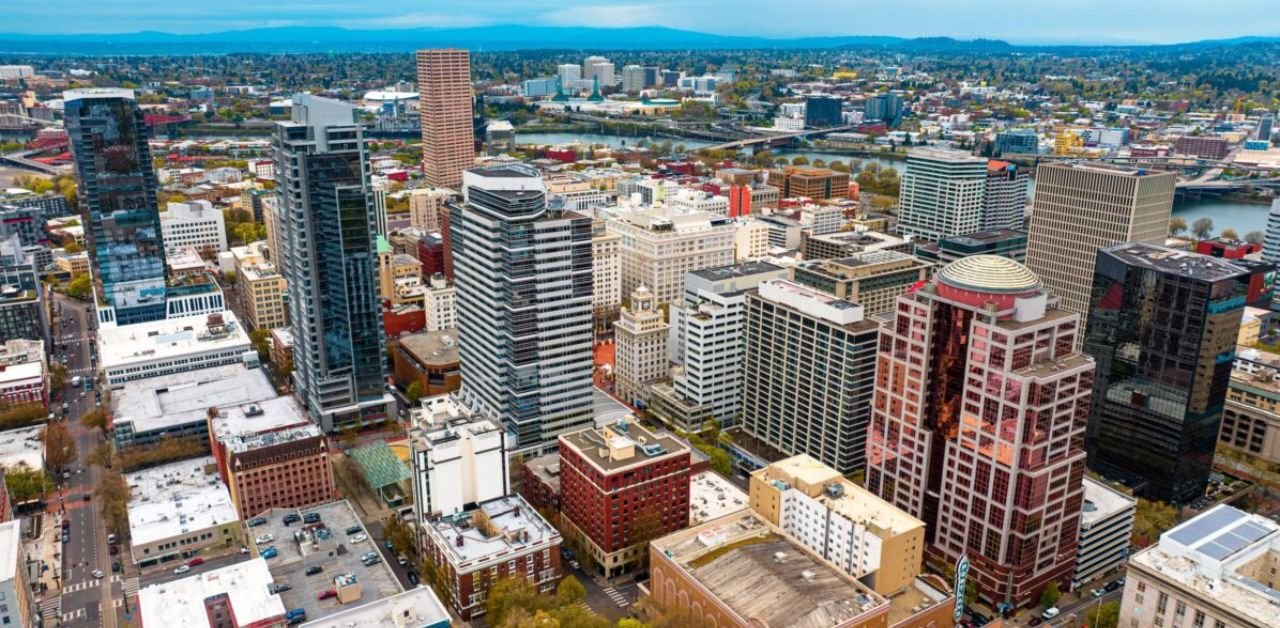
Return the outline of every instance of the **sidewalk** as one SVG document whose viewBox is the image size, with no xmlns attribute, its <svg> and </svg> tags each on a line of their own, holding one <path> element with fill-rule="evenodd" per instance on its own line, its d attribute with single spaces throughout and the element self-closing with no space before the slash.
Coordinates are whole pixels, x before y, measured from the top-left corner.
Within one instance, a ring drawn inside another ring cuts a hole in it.
<svg viewBox="0 0 1280 628">
<path fill-rule="evenodd" d="M 40 515 L 41 534 L 38 538 L 25 542 L 28 558 L 42 562 L 41 574 L 38 582 L 45 585 L 46 591 L 41 597 L 51 597 L 60 594 L 61 584 L 61 522 L 64 516 L 60 513 L 47 512 Z M 32 525 L 36 525 L 36 519 L 32 517 Z"/>
</svg>

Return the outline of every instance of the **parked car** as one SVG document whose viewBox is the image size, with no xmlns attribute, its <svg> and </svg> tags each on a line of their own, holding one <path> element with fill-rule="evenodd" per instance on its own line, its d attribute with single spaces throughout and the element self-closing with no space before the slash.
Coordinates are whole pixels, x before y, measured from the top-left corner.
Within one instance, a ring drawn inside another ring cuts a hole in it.
<svg viewBox="0 0 1280 628">
<path fill-rule="evenodd" d="M 581 569 L 580 564 L 576 559 L 571 559 L 569 562 L 570 566 L 575 570 L 579 570 Z"/>
<path fill-rule="evenodd" d="M 317 596 L 317 600 L 324 600 L 338 596 L 336 590 L 330 589 L 329 590 L 321 591 Z"/>
<path fill-rule="evenodd" d="M 359 534 L 362 532 L 362 528 L 359 526 L 352 526 L 345 530 L 346 534 L 351 535 Z"/>
<path fill-rule="evenodd" d="M 188 561 L 187 566 L 194 567 L 202 564 L 206 561 L 199 556 Z"/>
<path fill-rule="evenodd" d="M 1042 613 L 1041 617 L 1046 620 L 1050 620 L 1055 618 L 1061 613 L 1057 607 L 1052 607 L 1047 609 Z"/>
<path fill-rule="evenodd" d="M 349 540 L 350 543 L 359 543 L 364 542 L 368 538 L 366 534 L 362 533 L 352 536 Z"/>
<path fill-rule="evenodd" d="M 118 546 L 113 544 L 114 545 L 109 545 L 109 555 L 110 555 L 114 556 L 118 554 Z"/>
<path fill-rule="evenodd" d="M 282 521 L 286 526 L 297 522 L 301 521 L 301 517 L 297 513 L 292 513 L 284 516 Z"/>
<path fill-rule="evenodd" d="M 303 518 L 303 523 L 317 523 L 322 519 L 318 513 L 307 513 Z"/>
<path fill-rule="evenodd" d="M 408 564 L 408 559 L 404 554 L 400 554 L 397 558 L 397 565 L 404 566 Z"/>
<path fill-rule="evenodd" d="M 1096 598 L 1101 597 L 1105 595 L 1106 591 L 1103 587 L 1099 587 L 1091 590 L 1092 597 Z"/>
<path fill-rule="evenodd" d="M 115 544 L 117 540 L 117 538 L 115 534 L 108 534 L 107 537 L 107 543 L 110 544 Z"/>
<path fill-rule="evenodd" d="M 300 623 L 306 620 L 306 616 L 305 609 L 301 608 L 296 608 L 289 611 L 286 615 L 287 622 L 291 625 Z"/>
<path fill-rule="evenodd" d="M 415 586 L 419 584 L 420 579 L 416 572 L 410 570 L 407 574 L 407 578 L 410 583 Z"/>
<path fill-rule="evenodd" d="M 274 540 L 273 534 L 263 534 L 255 538 L 255 543 L 259 545 L 269 543 Z"/>
<path fill-rule="evenodd" d="M 319 565 L 313 565 L 306 568 L 305 575 L 309 576 L 317 574 L 323 572 L 323 567 Z"/>
<path fill-rule="evenodd" d="M 395 549 L 394 543 L 389 539 L 384 541 L 384 547 L 389 551 L 394 551 Z"/>
<path fill-rule="evenodd" d="M 268 559 L 276 557 L 278 553 L 276 548 L 274 546 L 270 546 L 260 551 L 260 557 L 264 559 Z"/>
<path fill-rule="evenodd" d="M 1032 617 L 1028 622 L 1028 626 L 1038 626 L 1042 624 L 1044 620 L 1039 617 Z"/>
<path fill-rule="evenodd" d="M 378 553 L 374 551 L 369 551 L 371 552 L 367 552 L 361 556 L 361 561 L 367 566 L 374 564 L 380 561 L 380 557 Z"/>
<path fill-rule="evenodd" d="M 246 523 L 250 527 L 255 527 L 263 525 L 267 523 L 266 519 L 262 517 L 256 517 L 250 520 Z"/>
<path fill-rule="evenodd" d="M 119 561 L 116 561 L 112 562 L 112 571 L 113 573 L 117 573 L 121 571 L 121 564 Z"/>
<path fill-rule="evenodd" d="M 292 589 L 291 585 L 284 583 L 273 586 L 274 592 L 277 593 L 288 591 Z"/>
<path fill-rule="evenodd" d="M 101 579 L 104 577 L 104 573 L 100 570 L 93 570 L 92 572 L 92 576 L 96 579 Z"/>
<path fill-rule="evenodd" d="M 181 565 L 174 570 L 173 573 L 178 575 L 186 573 L 190 571 L 191 567 L 187 565 Z"/>
<path fill-rule="evenodd" d="M 1105 592 L 1112 592 L 1124 586 L 1118 581 L 1113 581 L 1108 583 L 1104 587 Z"/>
<path fill-rule="evenodd" d="M 61 523 L 61 528 L 65 530 L 69 528 L 71 524 L 71 523 L 69 519 L 63 519 Z"/>
</svg>

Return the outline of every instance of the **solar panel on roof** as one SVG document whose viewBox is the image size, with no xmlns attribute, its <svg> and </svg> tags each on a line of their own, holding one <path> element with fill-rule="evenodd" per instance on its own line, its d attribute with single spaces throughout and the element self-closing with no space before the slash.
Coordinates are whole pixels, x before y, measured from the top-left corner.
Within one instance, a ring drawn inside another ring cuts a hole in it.
<svg viewBox="0 0 1280 628">
<path fill-rule="evenodd" d="M 1216 542 L 1211 542 L 1203 545 L 1198 548 L 1198 552 L 1211 558 L 1220 561 L 1234 553 Z"/>
<path fill-rule="evenodd" d="M 1250 543 L 1257 541 L 1269 534 L 1271 530 L 1253 521 L 1246 521 L 1232 530 L 1233 533 L 1243 538 Z"/>
<path fill-rule="evenodd" d="M 1246 517 L 1246 513 L 1231 507 L 1222 507 L 1187 523 L 1170 534 L 1171 539 L 1183 545 L 1193 545 L 1224 529 L 1231 524 Z"/>
</svg>

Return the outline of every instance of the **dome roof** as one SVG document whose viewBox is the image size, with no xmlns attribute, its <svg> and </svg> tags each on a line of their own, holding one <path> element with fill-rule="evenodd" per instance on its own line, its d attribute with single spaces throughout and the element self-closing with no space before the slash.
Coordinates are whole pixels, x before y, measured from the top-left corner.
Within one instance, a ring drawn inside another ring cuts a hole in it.
<svg viewBox="0 0 1280 628">
<path fill-rule="evenodd" d="M 976 255 L 959 259 L 942 268 L 938 274 L 938 280 L 942 283 L 960 289 L 979 292 L 994 293 L 1020 293 L 1038 289 L 1042 286 L 1038 277 L 1022 264 L 1006 257 L 990 255 Z"/>
</svg>

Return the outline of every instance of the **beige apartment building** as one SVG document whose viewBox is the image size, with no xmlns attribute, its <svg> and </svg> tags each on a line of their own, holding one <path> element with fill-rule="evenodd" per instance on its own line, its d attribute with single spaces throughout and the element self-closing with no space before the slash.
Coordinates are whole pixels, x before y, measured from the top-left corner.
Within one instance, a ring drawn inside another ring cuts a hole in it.
<svg viewBox="0 0 1280 628">
<path fill-rule="evenodd" d="M 650 288 L 659 303 L 681 302 L 686 274 L 691 271 L 729 265 L 735 261 L 735 229 L 732 219 L 699 212 L 671 216 L 658 209 L 626 213 L 608 222 L 609 231 L 620 236 L 621 292 L 628 295 L 642 285 Z"/>
<path fill-rule="evenodd" d="M 419 107 L 423 145 L 425 179 L 428 185 L 441 188 L 461 189 L 463 171 L 474 166 L 475 152 L 472 123 L 472 90 L 470 80 L 469 51 L 453 49 L 434 49 L 417 51 L 417 77 L 420 94 Z"/>
<path fill-rule="evenodd" d="M 611 332 L 612 323 L 616 320 L 621 302 L 621 285 L 620 236 L 607 230 L 605 220 L 594 220 L 592 227 L 592 246 L 593 286 L 592 300 L 593 310 L 593 336 L 597 339 Z"/>
<path fill-rule="evenodd" d="M 907 292 L 910 288 L 929 279 L 932 265 L 917 258 L 897 251 L 882 250 L 855 254 L 848 257 L 802 263 L 791 270 L 793 280 L 800 284 L 825 291 L 840 299 L 846 299 L 862 306 L 866 315 L 874 315 L 889 312 L 895 307 L 896 299 Z"/>
<path fill-rule="evenodd" d="M 456 194 L 452 190 L 439 188 L 423 188 L 412 190 L 409 195 L 410 225 L 428 232 L 436 232 L 440 230 L 440 214 L 445 203 Z"/>
<path fill-rule="evenodd" d="M 234 247 L 231 252 L 234 260 L 238 287 L 247 322 L 253 329 L 274 329 L 284 327 L 288 324 L 285 296 L 287 292 L 287 283 L 277 266 L 266 258 L 268 246 L 262 240 L 243 247 Z"/>
<path fill-rule="evenodd" d="M 1043 163 L 1037 170 L 1035 195 L 1030 223 L 1026 265 L 1054 295 L 1061 297 L 1059 308 L 1087 317 L 1098 248 L 1129 242 L 1163 245 L 1167 235 L 1173 200 L 1176 172 L 1155 172 L 1091 163 Z"/>
<path fill-rule="evenodd" d="M 616 345 L 614 378 L 616 394 L 626 402 L 633 405 L 638 399 L 648 403 L 647 384 L 668 376 L 670 365 L 667 353 L 667 342 L 670 326 L 659 309 L 653 294 L 643 285 L 631 293 L 629 307 L 622 307 L 620 319 L 614 324 Z"/>
</svg>

